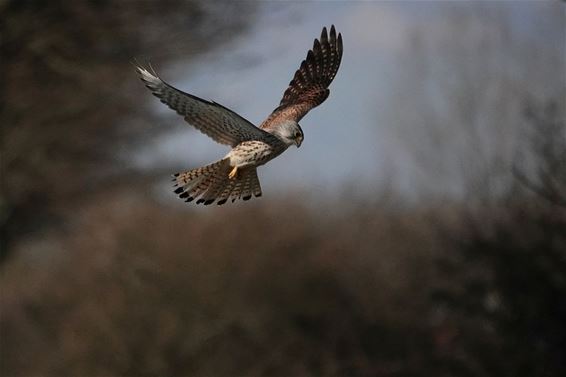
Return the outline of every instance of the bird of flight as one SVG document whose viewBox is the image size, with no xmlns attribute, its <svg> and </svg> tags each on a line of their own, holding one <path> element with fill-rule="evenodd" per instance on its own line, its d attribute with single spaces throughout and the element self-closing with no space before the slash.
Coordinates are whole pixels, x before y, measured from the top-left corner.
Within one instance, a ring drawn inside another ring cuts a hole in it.
<svg viewBox="0 0 566 377">
<path fill-rule="evenodd" d="M 160 79 L 155 72 L 140 66 L 135 67 L 141 79 L 154 95 L 184 118 L 190 124 L 217 142 L 231 146 L 230 152 L 222 159 L 209 165 L 180 173 L 174 175 L 175 193 L 188 202 L 195 200 L 206 205 L 216 202 L 220 205 L 231 199 L 233 203 L 237 199 L 249 200 L 253 196 L 259 197 L 262 193 L 256 169 L 282 153 L 292 145 L 300 146 L 304 138 L 302 129 L 298 123 L 310 110 L 324 102 L 329 95 L 329 87 L 339 68 L 343 51 L 342 38 L 332 25 L 329 33 L 323 28 L 320 39 L 315 39 L 313 47 L 302 62 L 288 86 L 278 107 L 257 127 L 233 111 L 215 102 L 207 101 L 177 89 Z"/>
</svg>

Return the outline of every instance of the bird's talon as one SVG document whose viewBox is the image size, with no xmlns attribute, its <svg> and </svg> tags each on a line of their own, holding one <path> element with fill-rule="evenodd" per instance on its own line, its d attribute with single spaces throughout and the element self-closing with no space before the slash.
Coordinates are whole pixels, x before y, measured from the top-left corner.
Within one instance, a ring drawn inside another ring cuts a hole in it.
<svg viewBox="0 0 566 377">
<path fill-rule="evenodd" d="M 237 177 L 238 169 L 237 167 L 234 167 L 229 174 L 229 179 L 233 179 Z"/>
</svg>

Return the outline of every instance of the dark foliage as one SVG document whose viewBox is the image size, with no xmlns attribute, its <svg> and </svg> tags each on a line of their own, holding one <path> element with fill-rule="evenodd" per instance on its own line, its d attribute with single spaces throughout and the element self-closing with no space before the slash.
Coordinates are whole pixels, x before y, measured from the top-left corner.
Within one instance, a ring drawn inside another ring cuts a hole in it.
<svg viewBox="0 0 566 377">
<path fill-rule="evenodd" d="M 376 208 L 355 209 L 345 222 L 343 216 L 316 213 L 290 202 L 275 204 L 270 208 L 243 206 L 215 212 L 165 210 L 155 203 L 139 204 L 132 192 L 105 198 L 105 203 L 82 209 L 80 230 L 76 234 L 58 238 L 56 250 L 49 250 L 55 259 L 36 271 L 27 264 L 12 263 L 3 280 L 1 334 L 8 345 L 1 356 L 5 372 L 16 375 L 313 375 L 425 375 L 437 369 L 433 362 L 436 350 L 427 313 L 428 279 L 433 274 L 429 254 L 434 251 L 426 213 L 398 213 Z M 26 276 L 27 284 L 21 284 L 20 276 Z"/>
<path fill-rule="evenodd" d="M 222 7 L 214 7 L 204 1 L 63 1 L 0 1 L 0 56 L 0 107 L 2 170 L 3 181 L 0 202 L 0 228 L 2 235 L 2 259 L 8 254 L 12 242 L 42 228 L 45 224 L 60 220 L 61 209 L 72 207 L 75 200 L 81 200 L 100 189 L 104 190 L 131 178 L 118 157 L 125 147 L 164 130 L 151 125 L 151 118 L 138 99 L 139 83 L 132 71 L 132 58 L 158 52 L 151 60 L 161 63 L 188 55 L 225 42 L 245 25 L 250 13 L 246 4 L 226 4 Z"/>
<path fill-rule="evenodd" d="M 304 206 L 306 194 L 222 208 L 170 207 L 149 194 L 154 172 L 130 172 L 122 166 L 116 152 L 157 132 L 137 100 L 140 87 L 130 65 L 130 58 L 159 49 L 158 61 L 169 61 L 226 41 L 243 26 L 253 5 L 237 2 L 215 7 L 204 1 L 117 2 L 111 1 L 0 1 L 0 97 L 2 133 L 2 193 L 0 199 L 3 260 L 0 279 L 0 374 L 4 376 L 154 376 L 158 375 L 247 376 L 566 376 L 566 298 L 565 129 L 563 100 L 544 106 L 526 106 L 525 117 L 532 125 L 529 141 L 513 169 L 515 181 L 488 201 L 459 202 L 435 201 L 410 205 L 394 194 L 372 193 L 376 200 L 351 199 L 341 207 L 336 201 Z M 475 113 L 467 100 L 460 102 L 467 118 Z M 481 198 L 492 195 L 488 188 L 474 192 Z"/>
<path fill-rule="evenodd" d="M 446 232 L 451 237 L 455 255 L 443 259 L 442 266 L 451 288 L 437 291 L 436 297 L 448 312 L 446 320 L 456 324 L 454 331 L 459 335 L 454 338 L 454 345 L 464 357 L 457 362 L 472 375 L 523 376 L 558 376 L 566 373 L 566 364 L 563 356 L 566 350 L 566 210 L 563 206 L 566 186 L 566 141 L 564 112 L 552 103 L 539 109 L 528 106 L 527 116 L 531 123 L 530 141 L 528 148 L 533 162 L 530 173 L 516 165 L 517 185 L 492 208 L 464 215 L 463 230 Z"/>
</svg>

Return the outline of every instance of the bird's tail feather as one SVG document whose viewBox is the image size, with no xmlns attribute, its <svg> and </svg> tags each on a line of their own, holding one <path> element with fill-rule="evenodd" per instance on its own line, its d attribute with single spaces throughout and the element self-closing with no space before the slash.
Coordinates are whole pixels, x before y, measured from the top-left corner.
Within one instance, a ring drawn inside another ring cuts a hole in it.
<svg viewBox="0 0 566 377">
<path fill-rule="evenodd" d="M 176 188 L 175 193 L 188 202 L 195 200 L 197 204 L 202 203 L 206 205 L 211 204 L 217 200 L 219 205 L 223 204 L 230 198 L 233 202 L 237 199 L 249 200 L 253 194 L 257 197 L 261 196 L 261 189 L 256 168 L 246 168 L 242 169 L 238 172 L 237 176 L 232 179 L 228 176 L 232 168 L 229 163 L 229 159 L 224 159 L 206 166 L 181 173 L 175 174 L 174 179 Z"/>
</svg>

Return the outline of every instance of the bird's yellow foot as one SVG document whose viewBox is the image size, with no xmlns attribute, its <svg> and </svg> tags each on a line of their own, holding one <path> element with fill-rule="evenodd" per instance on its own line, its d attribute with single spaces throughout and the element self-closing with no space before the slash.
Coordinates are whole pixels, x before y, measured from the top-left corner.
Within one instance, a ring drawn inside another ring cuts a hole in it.
<svg viewBox="0 0 566 377">
<path fill-rule="evenodd" d="M 231 171 L 229 174 L 229 179 L 233 179 L 237 177 L 238 172 L 238 168 L 236 165 Z"/>
</svg>

